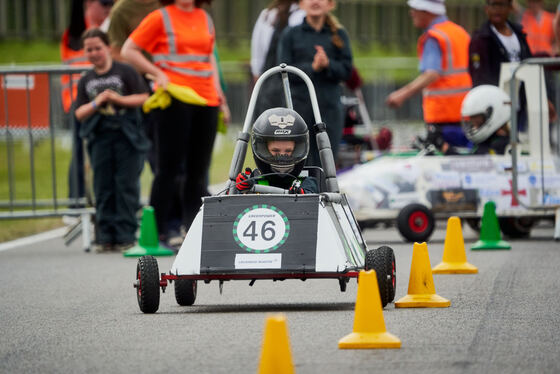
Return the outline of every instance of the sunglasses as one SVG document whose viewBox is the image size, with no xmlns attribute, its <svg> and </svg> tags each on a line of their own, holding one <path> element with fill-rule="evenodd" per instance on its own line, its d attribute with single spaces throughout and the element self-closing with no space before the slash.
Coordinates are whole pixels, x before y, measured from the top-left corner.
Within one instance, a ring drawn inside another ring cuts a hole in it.
<svg viewBox="0 0 560 374">
<path fill-rule="evenodd" d="M 106 7 L 109 6 L 113 6 L 114 4 L 114 0 L 98 0 L 101 4 L 101 5 Z"/>
</svg>

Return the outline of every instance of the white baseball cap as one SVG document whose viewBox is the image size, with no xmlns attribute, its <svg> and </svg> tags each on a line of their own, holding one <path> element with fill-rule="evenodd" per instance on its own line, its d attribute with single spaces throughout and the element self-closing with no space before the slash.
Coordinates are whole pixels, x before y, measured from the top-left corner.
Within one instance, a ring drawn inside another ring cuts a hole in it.
<svg viewBox="0 0 560 374">
<path fill-rule="evenodd" d="M 433 14 L 440 15 L 445 15 L 446 11 L 445 7 L 444 0 L 408 0 L 407 2 L 408 6 L 414 9 L 419 10 L 426 11 Z"/>
</svg>

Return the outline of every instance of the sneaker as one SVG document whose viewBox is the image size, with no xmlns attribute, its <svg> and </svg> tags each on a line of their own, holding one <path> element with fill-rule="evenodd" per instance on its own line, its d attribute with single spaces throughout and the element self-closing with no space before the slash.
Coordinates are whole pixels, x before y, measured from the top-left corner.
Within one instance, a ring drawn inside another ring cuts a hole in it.
<svg viewBox="0 0 560 374">
<path fill-rule="evenodd" d="M 125 243 L 118 243 L 113 246 L 113 251 L 118 252 L 124 252 L 129 249 L 135 246 L 135 242 L 127 242 Z"/>
<path fill-rule="evenodd" d="M 182 244 L 184 240 L 184 235 L 183 235 L 179 232 L 174 230 L 170 230 L 168 233 L 166 242 L 169 246 L 179 249 Z"/>
<path fill-rule="evenodd" d="M 93 247 L 96 253 L 108 253 L 113 251 L 113 244 L 109 243 L 95 243 Z"/>
</svg>

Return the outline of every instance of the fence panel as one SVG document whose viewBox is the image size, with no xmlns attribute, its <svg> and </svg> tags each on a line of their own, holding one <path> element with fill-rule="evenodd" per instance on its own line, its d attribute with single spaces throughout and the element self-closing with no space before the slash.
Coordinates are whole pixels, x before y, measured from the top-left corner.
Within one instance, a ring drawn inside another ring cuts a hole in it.
<svg viewBox="0 0 560 374">
<path fill-rule="evenodd" d="M 387 47 L 396 47 L 406 51 L 413 48 L 419 32 L 412 26 L 406 1 L 386 0 L 338 0 L 335 12 L 347 29 L 354 43 L 368 45 L 377 44 Z M 0 0 L 0 38 L 43 39 L 58 40 L 68 24 L 71 0 Z M 254 24 L 260 11 L 268 5 L 270 0 L 215 0 L 211 9 L 219 39 L 231 44 L 248 42 Z M 450 18 L 464 26 L 468 31 L 472 31 L 486 19 L 483 8 L 483 0 L 479 1 L 448 1 L 447 7 Z"/>
</svg>

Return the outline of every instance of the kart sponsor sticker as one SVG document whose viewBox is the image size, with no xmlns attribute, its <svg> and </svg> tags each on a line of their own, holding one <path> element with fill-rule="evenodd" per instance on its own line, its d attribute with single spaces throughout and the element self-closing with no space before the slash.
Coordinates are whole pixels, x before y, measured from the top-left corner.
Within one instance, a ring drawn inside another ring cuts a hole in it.
<svg viewBox="0 0 560 374">
<path fill-rule="evenodd" d="M 432 211 L 476 211 L 478 198 L 477 190 L 471 189 L 472 190 L 452 189 L 447 189 L 445 190 L 435 190 L 429 191 L 429 197 L 432 204 Z"/>
<path fill-rule="evenodd" d="M 281 265 L 282 253 L 252 254 L 245 253 L 241 254 L 235 254 L 235 269 L 280 269 Z"/>
<path fill-rule="evenodd" d="M 442 163 L 441 167 L 443 171 L 449 170 L 463 172 L 490 171 L 495 169 L 494 163 L 491 157 L 477 157 L 473 158 L 469 157 L 459 158 L 453 157 L 455 158 L 450 159 L 449 162 Z"/>
<path fill-rule="evenodd" d="M 439 189 L 454 188 L 459 188 L 461 185 L 461 178 L 459 172 L 426 172 L 425 178 L 430 184 L 432 186 Z"/>
<path fill-rule="evenodd" d="M 233 225 L 233 236 L 236 243 L 242 248 L 249 252 L 260 253 L 266 253 L 277 249 L 284 244 L 290 233 L 290 224 L 288 219 L 282 211 L 273 205 L 262 204 L 247 208 L 238 215 Z"/>
<path fill-rule="evenodd" d="M 542 175 L 532 174 L 528 176 L 528 181 L 531 187 L 536 187 L 540 188 L 544 178 L 544 188 L 560 188 L 560 175 L 549 174 L 545 174 L 543 179 Z"/>
</svg>

